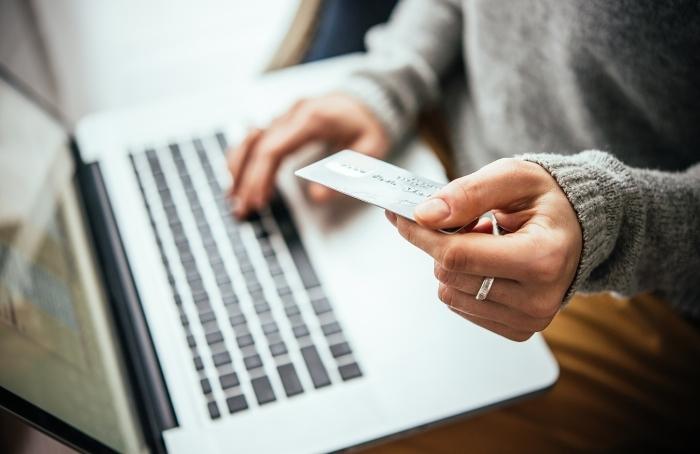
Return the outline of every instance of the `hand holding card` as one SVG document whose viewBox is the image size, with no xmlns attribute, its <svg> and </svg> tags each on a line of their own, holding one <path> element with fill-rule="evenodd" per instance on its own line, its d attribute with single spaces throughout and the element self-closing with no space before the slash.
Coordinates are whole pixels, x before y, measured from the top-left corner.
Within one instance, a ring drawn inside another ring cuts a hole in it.
<svg viewBox="0 0 700 454">
<path fill-rule="evenodd" d="M 435 274 L 440 282 L 439 293 L 440 299 L 463 318 L 512 340 L 523 341 L 545 328 L 557 312 L 573 280 L 581 252 L 582 236 L 576 215 L 556 181 L 539 165 L 516 159 L 503 159 L 445 185 L 414 175 L 403 169 L 349 150 L 345 150 L 297 171 L 297 175 L 400 215 L 387 215 L 402 236 L 435 259 Z M 445 233 L 444 228 L 473 223 L 481 214 L 495 209 L 499 223 L 505 223 L 511 234 L 500 237 L 495 215 L 491 214 L 490 230 L 485 231 L 477 227 L 462 235 L 439 235 L 436 230 Z M 430 199 L 415 212 L 416 205 Z"/>
</svg>

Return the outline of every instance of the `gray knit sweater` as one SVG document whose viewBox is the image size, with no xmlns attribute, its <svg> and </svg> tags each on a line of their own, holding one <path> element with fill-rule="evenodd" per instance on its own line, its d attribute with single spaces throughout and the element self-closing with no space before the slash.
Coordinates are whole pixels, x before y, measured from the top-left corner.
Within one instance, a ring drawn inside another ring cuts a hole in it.
<svg viewBox="0 0 700 454">
<path fill-rule="evenodd" d="M 572 291 L 614 291 L 625 295 L 654 290 L 687 315 L 700 316 L 700 1 L 617 0 L 403 0 L 388 23 L 368 33 L 369 63 L 345 82 L 343 89 L 366 103 L 382 121 L 394 140 L 398 140 L 412 127 L 418 111 L 438 102 L 445 107 L 459 170 L 466 174 L 496 159 L 518 155 L 542 165 L 559 182 L 578 215 L 584 238 L 582 255 Z"/>
</svg>

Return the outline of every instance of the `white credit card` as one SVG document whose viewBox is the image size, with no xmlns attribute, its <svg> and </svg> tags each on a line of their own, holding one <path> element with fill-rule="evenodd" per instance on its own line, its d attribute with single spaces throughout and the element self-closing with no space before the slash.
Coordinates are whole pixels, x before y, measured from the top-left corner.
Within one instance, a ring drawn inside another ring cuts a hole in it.
<svg viewBox="0 0 700 454">
<path fill-rule="evenodd" d="M 385 209 L 409 219 L 414 220 L 413 212 L 416 205 L 428 198 L 445 185 L 416 175 L 404 169 L 385 162 L 351 150 L 343 150 L 296 171 L 294 175 L 321 184 L 339 192 Z"/>
</svg>

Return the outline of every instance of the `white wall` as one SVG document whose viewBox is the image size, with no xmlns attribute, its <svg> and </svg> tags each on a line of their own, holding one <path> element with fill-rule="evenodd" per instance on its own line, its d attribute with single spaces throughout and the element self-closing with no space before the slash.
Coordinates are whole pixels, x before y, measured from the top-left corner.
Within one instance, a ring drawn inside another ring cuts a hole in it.
<svg viewBox="0 0 700 454">
<path fill-rule="evenodd" d="M 71 124 L 89 112 L 118 108 L 176 94 L 196 91 L 200 87 L 210 87 L 253 77 L 265 67 L 284 35 L 300 0 L 120 0 L 32 0 L 43 31 L 64 112 Z"/>
</svg>

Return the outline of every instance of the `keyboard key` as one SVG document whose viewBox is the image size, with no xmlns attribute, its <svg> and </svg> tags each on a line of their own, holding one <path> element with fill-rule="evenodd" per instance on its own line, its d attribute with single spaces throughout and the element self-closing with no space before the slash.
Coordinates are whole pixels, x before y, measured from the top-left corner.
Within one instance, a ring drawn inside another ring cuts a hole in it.
<svg viewBox="0 0 700 454">
<path fill-rule="evenodd" d="M 193 358 L 193 362 L 196 370 L 199 371 L 203 370 L 204 367 L 203 364 L 202 360 L 200 356 L 197 356 Z"/>
<path fill-rule="evenodd" d="M 285 312 L 288 317 L 294 316 L 300 314 L 300 311 L 297 305 L 293 304 L 291 305 L 285 306 Z"/>
<path fill-rule="evenodd" d="M 274 333 L 280 331 L 277 325 L 274 321 L 272 322 L 266 323 L 262 325 L 263 332 L 267 335 L 268 334 Z"/>
<path fill-rule="evenodd" d="M 217 419 L 220 417 L 220 413 L 217 405 L 215 401 L 209 401 L 207 405 L 208 411 L 211 419 Z"/>
<path fill-rule="evenodd" d="M 201 323 L 205 323 L 216 319 L 215 312 L 211 311 L 202 312 L 200 310 L 199 317 Z"/>
<path fill-rule="evenodd" d="M 202 327 L 205 333 L 211 333 L 217 331 L 218 331 L 218 324 L 216 320 L 212 320 L 201 324 Z"/>
<path fill-rule="evenodd" d="M 263 376 L 251 380 L 251 381 L 258 404 L 261 405 L 277 400 L 268 377 L 267 376 Z"/>
<path fill-rule="evenodd" d="M 300 338 L 309 335 L 309 332 L 307 327 L 305 324 L 301 324 L 293 327 L 293 331 L 294 335 L 296 338 Z"/>
<path fill-rule="evenodd" d="M 214 354 L 222 352 L 227 351 L 227 347 L 223 341 L 215 343 L 209 345 L 211 353 Z"/>
<path fill-rule="evenodd" d="M 269 345 L 270 352 L 272 356 L 279 356 L 288 352 L 285 344 L 283 343 L 285 342 L 276 342 Z"/>
<path fill-rule="evenodd" d="M 234 304 L 225 306 L 228 315 L 232 317 L 242 315 L 241 306 L 238 303 Z"/>
<path fill-rule="evenodd" d="M 262 366 L 262 361 L 259 355 L 258 354 L 254 354 L 254 355 L 244 358 L 244 363 L 247 370 L 249 370 L 257 368 Z"/>
<path fill-rule="evenodd" d="M 294 296 L 290 293 L 291 294 L 281 295 L 280 294 L 280 298 L 285 306 L 293 305 L 297 304 L 295 302 Z"/>
<path fill-rule="evenodd" d="M 228 276 L 218 276 L 217 274 L 216 279 L 216 283 L 219 287 L 223 287 L 224 285 L 232 283 L 231 282 L 231 278 L 230 280 Z"/>
<path fill-rule="evenodd" d="M 226 399 L 227 406 L 231 414 L 247 409 L 248 405 L 245 396 L 241 395 L 237 395 Z"/>
<path fill-rule="evenodd" d="M 211 393 L 212 389 L 208 379 L 204 378 L 200 380 L 200 384 L 202 389 L 202 392 L 206 395 Z"/>
<path fill-rule="evenodd" d="M 245 323 L 239 325 L 235 327 L 235 333 L 237 337 L 239 337 L 245 335 L 250 334 L 250 330 L 247 324 Z"/>
<path fill-rule="evenodd" d="M 263 302 L 257 303 L 254 306 L 255 311 L 258 315 L 259 314 L 270 311 L 270 307 L 268 303 L 264 301 Z"/>
<path fill-rule="evenodd" d="M 222 297 L 222 301 L 224 305 L 230 305 L 238 303 L 238 299 L 236 295 L 232 293 L 232 289 L 229 287 L 226 288 L 227 291 L 221 291 Z"/>
<path fill-rule="evenodd" d="M 223 335 L 220 331 L 217 331 L 206 334 L 206 340 L 209 346 L 210 345 L 223 341 Z"/>
<path fill-rule="evenodd" d="M 244 335 L 238 336 L 236 339 L 238 346 L 241 348 L 254 344 L 254 340 L 252 336 L 250 334 L 246 334 Z"/>
<path fill-rule="evenodd" d="M 293 315 L 288 317 L 289 322 L 294 326 L 305 324 L 303 318 L 300 313 L 296 315 Z"/>
<path fill-rule="evenodd" d="M 319 299 L 313 300 L 311 303 L 315 313 L 318 315 L 327 312 L 331 310 L 331 306 L 326 298 L 321 298 Z"/>
<path fill-rule="evenodd" d="M 315 346 L 311 345 L 301 349 L 301 352 L 315 388 L 320 388 L 331 384 L 330 379 Z"/>
<path fill-rule="evenodd" d="M 219 379 L 222 389 L 227 389 L 239 385 L 239 381 L 238 377 L 236 373 L 231 373 L 220 376 Z"/>
<path fill-rule="evenodd" d="M 209 297 L 206 291 L 200 291 L 196 292 L 193 292 L 192 295 L 193 301 L 196 303 L 194 304 L 199 303 L 203 301 L 208 301 Z"/>
<path fill-rule="evenodd" d="M 212 357 L 215 366 L 217 367 L 226 364 L 230 364 L 231 362 L 231 358 L 228 352 L 219 352 L 221 353 L 214 354 Z"/>
<path fill-rule="evenodd" d="M 266 243 L 265 239 L 269 236 L 269 234 L 265 228 L 261 223 L 257 222 L 254 223 L 251 223 L 251 227 L 252 227 L 256 237 L 261 240 L 260 243 L 262 248 L 263 243 L 269 245 L 269 243 Z"/>
<path fill-rule="evenodd" d="M 336 322 L 332 322 L 321 327 L 323 332 L 325 336 L 329 336 L 333 334 L 337 333 L 341 331 L 341 329 L 340 325 Z"/>
<path fill-rule="evenodd" d="M 227 141 L 224 134 L 220 132 L 217 132 L 215 136 L 218 143 L 222 152 L 226 152 L 228 145 L 227 146 Z"/>
<path fill-rule="evenodd" d="M 234 327 L 246 323 L 246 316 L 241 313 L 236 315 L 231 316 L 229 320 L 231 325 Z"/>
<path fill-rule="evenodd" d="M 282 288 L 286 286 L 287 286 L 287 280 L 285 276 L 281 274 L 279 275 L 273 276 L 273 280 L 277 288 Z"/>
<path fill-rule="evenodd" d="M 256 281 L 251 281 L 247 282 L 247 287 L 249 291 L 251 294 L 256 293 L 262 290 L 262 287 L 260 283 Z"/>
<path fill-rule="evenodd" d="M 195 348 L 196 346 L 196 342 L 193 335 L 191 334 L 190 333 L 187 337 L 187 342 L 189 347 L 191 348 Z"/>
<path fill-rule="evenodd" d="M 352 352 L 348 343 L 347 342 L 344 342 L 330 346 L 330 349 L 333 356 L 335 358 L 346 355 Z"/>
<path fill-rule="evenodd" d="M 277 367 L 278 372 L 284 388 L 286 396 L 289 397 L 299 394 L 303 392 L 303 388 L 297 374 L 293 364 L 289 363 Z"/>
<path fill-rule="evenodd" d="M 270 274 L 274 277 L 279 275 L 283 272 L 281 267 L 278 262 L 276 262 L 270 263 L 270 260 L 268 260 L 269 267 L 268 267 Z M 273 257 L 268 257 L 268 259 L 275 258 Z"/>
<path fill-rule="evenodd" d="M 208 300 L 204 300 L 196 303 L 195 304 L 198 310 L 198 312 L 206 312 L 211 311 L 212 308 L 210 303 Z"/>
<path fill-rule="evenodd" d="M 268 344 L 272 344 L 277 343 L 282 341 L 282 338 L 279 332 L 275 332 L 275 333 L 268 334 L 266 337 Z"/>
<path fill-rule="evenodd" d="M 201 278 L 200 274 L 196 268 L 192 268 L 186 270 L 185 276 L 188 281 L 193 281 Z"/>
<path fill-rule="evenodd" d="M 362 374 L 358 364 L 353 362 L 349 364 L 341 366 L 338 369 L 343 380 L 346 381 L 361 376 Z"/>
</svg>

